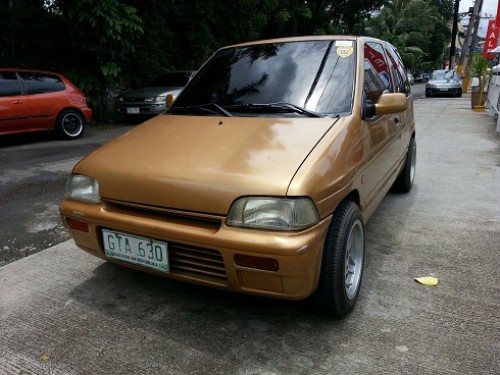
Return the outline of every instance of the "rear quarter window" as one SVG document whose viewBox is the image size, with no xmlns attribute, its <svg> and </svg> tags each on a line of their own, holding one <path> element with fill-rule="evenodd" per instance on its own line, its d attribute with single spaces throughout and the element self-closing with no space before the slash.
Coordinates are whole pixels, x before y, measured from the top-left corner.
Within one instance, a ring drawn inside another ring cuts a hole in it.
<svg viewBox="0 0 500 375">
<path fill-rule="evenodd" d="M 27 94 L 35 94 L 56 92 L 65 90 L 65 85 L 59 77 L 55 75 L 36 73 L 25 72 L 21 72 L 20 75 L 23 81 L 26 93 Z"/>
<path fill-rule="evenodd" d="M 386 53 L 389 58 L 391 66 L 393 70 L 396 82 L 397 88 L 397 92 L 405 93 L 405 94 L 409 95 L 410 91 L 410 84 L 409 84 L 405 68 L 402 60 L 399 54 L 395 48 L 391 45 L 387 44 L 386 47 Z"/>
</svg>

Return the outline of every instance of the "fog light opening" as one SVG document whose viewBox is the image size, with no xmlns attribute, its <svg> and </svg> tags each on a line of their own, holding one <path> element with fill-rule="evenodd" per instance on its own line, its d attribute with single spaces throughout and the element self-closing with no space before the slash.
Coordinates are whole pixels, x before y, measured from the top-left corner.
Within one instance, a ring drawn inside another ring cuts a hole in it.
<svg viewBox="0 0 500 375">
<path fill-rule="evenodd" d="M 88 224 L 82 221 L 76 219 L 70 218 L 66 218 L 66 222 L 69 227 L 69 228 L 89 233 L 89 229 Z"/>
<path fill-rule="evenodd" d="M 259 257 L 239 254 L 235 254 L 234 257 L 235 264 L 239 266 L 270 271 L 274 271 L 275 272 L 279 270 L 279 264 L 278 260 L 270 258 Z"/>
</svg>

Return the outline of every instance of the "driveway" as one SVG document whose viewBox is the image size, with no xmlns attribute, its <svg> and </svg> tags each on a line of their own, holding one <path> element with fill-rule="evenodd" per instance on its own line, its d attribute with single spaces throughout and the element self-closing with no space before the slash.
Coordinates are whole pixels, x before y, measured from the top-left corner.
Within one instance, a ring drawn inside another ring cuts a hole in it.
<svg viewBox="0 0 500 375">
<path fill-rule="evenodd" d="M 418 158 L 416 183 L 411 193 L 404 195 L 388 194 L 366 227 L 367 259 L 363 285 L 357 307 L 346 319 L 339 321 L 316 315 L 300 304 L 232 294 L 179 283 L 119 268 L 79 251 L 70 240 L 0 268 L 0 374 L 399 374 L 498 374 L 500 360 L 500 139 L 495 133 L 495 122 L 485 114 L 471 111 L 469 96 L 458 99 L 437 98 L 416 100 Z M 435 275 L 440 283 L 432 288 L 416 283 L 414 277 Z"/>
</svg>

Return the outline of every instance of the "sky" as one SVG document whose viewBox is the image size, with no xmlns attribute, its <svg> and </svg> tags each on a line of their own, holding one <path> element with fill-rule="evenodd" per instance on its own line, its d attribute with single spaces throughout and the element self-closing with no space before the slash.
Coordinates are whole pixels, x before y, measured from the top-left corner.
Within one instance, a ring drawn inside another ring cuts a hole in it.
<svg viewBox="0 0 500 375">
<path fill-rule="evenodd" d="M 483 2 L 481 14 L 482 18 L 478 32 L 479 36 L 484 38 L 487 31 L 488 21 L 488 17 L 495 18 L 496 16 L 498 4 L 499 0 L 483 0 Z M 469 8 L 474 6 L 474 0 L 460 0 L 459 9 L 459 13 L 467 12 Z"/>
</svg>

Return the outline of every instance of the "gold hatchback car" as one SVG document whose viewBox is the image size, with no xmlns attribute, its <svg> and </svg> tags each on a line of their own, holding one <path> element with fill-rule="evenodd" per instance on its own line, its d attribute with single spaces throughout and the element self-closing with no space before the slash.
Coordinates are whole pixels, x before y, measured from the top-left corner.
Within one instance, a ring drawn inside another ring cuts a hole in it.
<svg viewBox="0 0 500 375">
<path fill-rule="evenodd" d="M 319 309 L 335 317 L 343 317 L 354 307 L 360 290 L 365 252 L 364 225 L 391 187 L 402 192 L 410 191 L 415 176 L 416 150 L 412 97 L 406 71 L 397 50 L 387 42 L 373 38 L 342 36 L 315 36 L 258 41 L 221 48 L 202 66 L 168 110 L 96 150 L 77 164 L 67 182 L 65 199 L 60 206 L 61 217 L 79 247 L 93 255 L 117 264 L 178 280 L 231 291 L 291 300 L 307 300 Z"/>
</svg>

